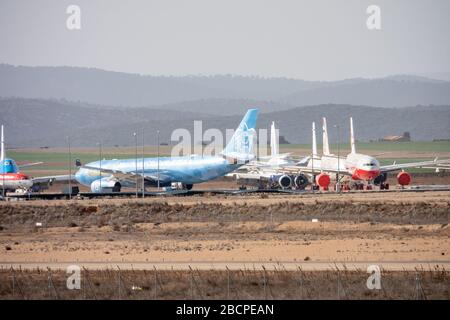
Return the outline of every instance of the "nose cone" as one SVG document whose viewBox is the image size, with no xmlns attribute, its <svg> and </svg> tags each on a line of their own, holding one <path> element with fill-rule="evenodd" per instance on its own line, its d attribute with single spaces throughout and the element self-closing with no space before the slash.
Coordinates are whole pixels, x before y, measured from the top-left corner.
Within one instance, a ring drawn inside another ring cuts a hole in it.
<svg viewBox="0 0 450 320">
<path fill-rule="evenodd" d="M 379 169 L 366 170 L 360 169 L 361 170 L 357 170 L 356 174 L 359 179 L 364 180 L 373 180 L 381 174 L 379 173 L 381 173 Z"/>
</svg>

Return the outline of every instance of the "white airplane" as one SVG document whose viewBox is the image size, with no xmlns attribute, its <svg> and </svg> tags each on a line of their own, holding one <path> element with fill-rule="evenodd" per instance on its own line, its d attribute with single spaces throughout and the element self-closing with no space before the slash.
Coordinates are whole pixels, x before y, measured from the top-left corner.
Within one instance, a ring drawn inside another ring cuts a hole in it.
<svg viewBox="0 0 450 320">
<path fill-rule="evenodd" d="M 44 189 L 50 185 L 55 181 L 67 181 L 70 177 L 67 175 L 54 176 L 33 178 L 21 172 L 21 169 L 27 167 L 41 164 L 44 162 L 39 162 L 23 164 L 19 166 L 12 158 L 6 158 L 6 153 L 4 133 L 4 126 L 1 124 L 0 163 L 0 190 L 2 193 L 11 192 L 26 192 L 29 190 L 35 190 L 33 191 Z"/>
<path fill-rule="evenodd" d="M 302 189 L 308 184 L 308 178 L 303 174 L 299 174 L 289 175 L 282 171 L 285 166 L 294 166 L 297 162 L 292 158 L 290 153 L 279 154 L 279 138 L 278 131 L 275 127 L 275 123 L 272 121 L 270 139 L 271 155 L 268 157 L 260 157 L 257 161 L 252 161 L 234 172 L 227 174 L 228 177 L 232 177 L 234 178 L 243 185 L 255 185 L 262 189 L 271 188 L 280 188 L 285 189 L 295 187 L 293 188 Z"/>
<path fill-rule="evenodd" d="M 330 153 L 326 118 L 323 118 L 323 154 L 321 157 L 317 155 L 317 149 L 315 131 L 315 126 L 314 122 L 312 128 L 313 138 L 313 149 L 312 156 L 307 157 L 298 163 L 297 170 L 300 166 L 300 172 L 305 172 L 314 175 L 317 184 L 321 187 L 327 189 L 331 180 L 329 175 L 332 174 L 340 175 L 339 180 L 345 176 L 350 177 L 354 181 L 364 182 L 368 185 L 375 184 L 380 185 L 380 189 L 386 189 L 390 186 L 385 183 L 388 172 L 402 171 L 397 176 L 398 185 L 404 186 L 411 183 L 411 175 L 403 170 L 407 168 L 413 168 L 434 167 L 441 165 L 448 164 L 450 160 L 437 160 L 397 164 L 395 162 L 391 165 L 381 166 L 378 160 L 374 157 L 356 152 L 353 123 L 352 117 L 350 117 L 350 138 L 351 152 L 345 157 L 340 157 Z M 288 169 L 295 170 L 296 169 L 292 167 Z M 318 173 L 317 177 L 314 173 Z"/>
</svg>

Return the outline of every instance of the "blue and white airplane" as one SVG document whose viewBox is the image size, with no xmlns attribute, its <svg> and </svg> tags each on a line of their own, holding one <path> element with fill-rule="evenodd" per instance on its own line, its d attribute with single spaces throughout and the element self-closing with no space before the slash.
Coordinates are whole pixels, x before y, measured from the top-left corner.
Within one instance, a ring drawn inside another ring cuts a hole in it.
<svg viewBox="0 0 450 320">
<path fill-rule="evenodd" d="M 74 176 L 80 184 L 90 187 L 92 192 L 99 193 L 120 192 L 122 187 L 136 187 L 137 179 L 144 179 L 145 186 L 155 186 L 159 183 L 161 187 L 169 186 L 173 183 L 179 183 L 186 189 L 191 189 L 194 184 L 205 182 L 225 175 L 254 159 L 254 146 L 256 138 L 255 128 L 259 109 L 249 109 L 225 149 L 217 156 L 202 156 L 196 155 L 173 157 L 147 158 L 139 159 L 139 167 L 136 169 L 136 159 L 104 160 L 89 163 L 81 167 Z"/>
</svg>

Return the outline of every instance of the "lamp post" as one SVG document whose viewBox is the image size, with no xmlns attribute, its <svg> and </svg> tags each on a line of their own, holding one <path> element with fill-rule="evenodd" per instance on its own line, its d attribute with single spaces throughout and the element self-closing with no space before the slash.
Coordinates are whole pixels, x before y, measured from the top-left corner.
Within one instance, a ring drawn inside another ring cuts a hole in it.
<svg viewBox="0 0 450 320">
<path fill-rule="evenodd" d="M 159 144 L 160 146 L 159 140 L 159 136 L 160 132 L 161 131 L 157 130 L 157 188 L 159 192 L 160 190 L 160 161 L 159 156 L 160 158 Z"/>
<path fill-rule="evenodd" d="M 5 149 L 3 129 L 4 129 L 3 125 L 1 125 L 1 158 L 0 156 L 2 163 L 2 191 L 3 199 L 5 196 L 5 176 L 6 172 L 5 167 Z"/>
<path fill-rule="evenodd" d="M 144 200 L 145 196 L 145 187 L 144 170 L 144 128 L 142 128 L 142 197 Z"/>
<path fill-rule="evenodd" d="M 312 168 L 312 193 L 316 192 L 315 191 L 315 181 L 314 164 L 314 153 L 313 151 L 311 160 Z"/>
<path fill-rule="evenodd" d="M 71 200 L 72 194 L 72 190 L 71 179 L 72 175 L 71 168 L 71 149 L 70 138 L 71 137 L 67 136 L 68 148 L 68 156 L 69 154 L 68 163 L 69 177 L 68 181 L 69 187 L 69 200 Z"/>
<path fill-rule="evenodd" d="M 4 159 L 0 160 L 2 161 L 2 195 L 4 199 L 5 196 L 5 173 L 6 175 L 5 168 L 5 161 Z"/>
<path fill-rule="evenodd" d="M 135 131 L 133 134 L 135 141 L 135 174 L 136 192 L 136 198 L 138 198 L 138 172 L 137 174 L 138 168 L 138 149 L 137 134 Z"/>
<path fill-rule="evenodd" d="M 337 129 L 337 134 L 338 138 L 337 143 L 337 152 L 338 160 L 337 177 L 337 190 L 340 194 L 341 193 L 340 182 L 340 127 L 339 125 L 335 125 L 335 126 Z"/>
<path fill-rule="evenodd" d="M 100 181 L 100 192 L 102 189 L 102 141 L 100 140 L 99 144 L 98 142 L 99 148 L 99 156 L 100 160 L 99 163 L 99 167 L 100 171 L 99 169 Z"/>
</svg>

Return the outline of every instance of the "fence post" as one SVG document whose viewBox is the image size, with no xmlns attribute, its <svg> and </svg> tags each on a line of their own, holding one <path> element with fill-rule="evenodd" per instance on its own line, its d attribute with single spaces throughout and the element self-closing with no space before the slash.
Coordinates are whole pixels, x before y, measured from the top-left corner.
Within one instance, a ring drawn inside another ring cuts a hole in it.
<svg viewBox="0 0 450 320">
<path fill-rule="evenodd" d="M 12 283 L 12 295 L 14 299 L 15 296 L 15 274 L 13 270 Z"/>
<path fill-rule="evenodd" d="M 195 299 L 194 298 L 193 283 L 193 275 L 192 270 L 191 268 L 190 275 L 190 286 L 191 296 L 191 300 Z"/>
<path fill-rule="evenodd" d="M 416 272 L 415 281 L 415 299 L 418 300 L 425 300 L 427 299 L 424 291 L 421 284 L 421 280 L 420 276 L 418 272 Z"/>
<path fill-rule="evenodd" d="M 340 294 L 340 274 L 338 270 L 337 288 L 338 300 L 339 300 L 341 299 Z"/>
<path fill-rule="evenodd" d="M 229 266 L 226 266 L 227 272 L 227 300 L 229 300 L 230 286 L 230 271 L 228 267 Z"/>
<path fill-rule="evenodd" d="M 300 290 L 300 298 L 303 299 L 303 276 L 301 268 L 299 267 L 300 276 L 299 280 Z"/>
<path fill-rule="evenodd" d="M 262 266 L 263 270 L 263 283 L 264 295 L 264 299 L 267 300 L 266 282 L 266 270 L 264 266 Z"/>
<path fill-rule="evenodd" d="M 119 267 L 118 268 L 118 290 L 119 300 L 121 300 L 121 275 L 120 271 L 121 271 Z"/>
<path fill-rule="evenodd" d="M 157 298 L 157 273 L 156 266 L 154 266 L 154 300 L 158 299 Z"/>
</svg>

